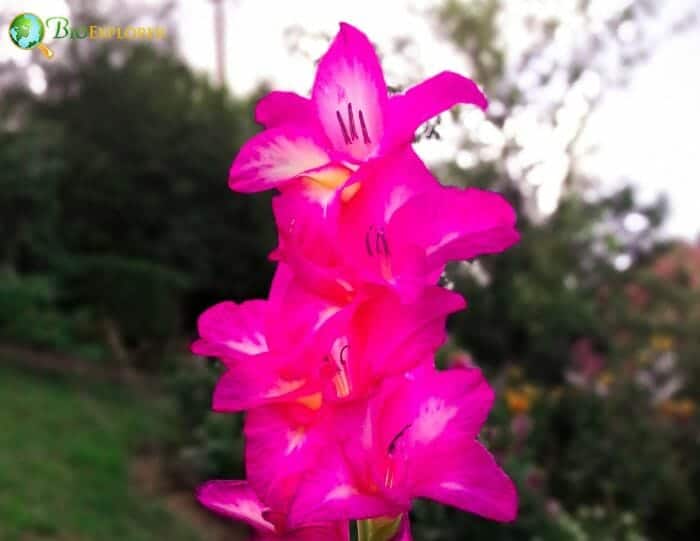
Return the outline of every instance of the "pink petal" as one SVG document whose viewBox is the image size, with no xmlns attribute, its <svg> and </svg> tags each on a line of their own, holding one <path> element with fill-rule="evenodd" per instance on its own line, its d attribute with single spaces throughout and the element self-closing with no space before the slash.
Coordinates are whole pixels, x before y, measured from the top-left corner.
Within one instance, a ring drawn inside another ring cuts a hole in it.
<svg viewBox="0 0 700 541">
<path fill-rule="evenodd" d="M 340 450 L 330 448 L 324 455 L 316 468 L 311 469 L 300 485 L 294 499 L 289 516 L 290 524 L 297 525 L 309 522 L 350 519 L 359 519 L 396 515 L 406 510 L 397 507 L 382 497 L 381 492 L 369 493 L 363 490 L 356 482 L 344 459 Z"/>
<path fill-rule="evenodd" d="M 284 185 L 288 181 L 305 173 L 326 165 L 330 159 L 319 138 L 312 130 L 286 126 L 266 130 L 250 139 L 241 149 L 231 167 L 229 174 L 229 186 L 232 190 L 247 193 L 262 191 Z"/>
<path fill-rule="evenodd" d="M 329 140 L 341 156 L 354 161 L 363 161 L 370 157 L 378 147 L 384 131 L 384 110 L 387 104 L 387 90 L 380 64 L 373 47 L 365 35 L 349 24 L 341 23 L 339 31 L 328 50 L 320 61 L 312 93 L 312 100 L 316 106 L 318 117 Z"/>
<path fill-rule="evenodd" d="M 372 402 L 378 432 L 381 436 L 378 446 L 385 449 L 401 431 L 408 427 L 403 433 L 402 440 L 412 460 L 434 462 L 430 457 L 434 444 L 454 441 L 473 440 L 480 430 L 487 417 L 494 399 L 492 390 L 478 369 L 466 369 L 439 371 L 433 369 L 429 371 L 423 368 L 415 377 L 396 378 L 386 382 L 381 392 Z M 414 479 L 420 479 L 421 471 L 430 476 L 432 470 L 422 467 L 411 472 Z"/>
<path fill-rule="evenodd" d="M 445 71 L 411 88 L 404 94 L 393 96 L 389 100 L 387 116 L 387 134 L 383 151 L 401 144 L 410 144 L 413 139 L 416 129 L 422 124 L 444 111 L 459 103 L 475 105 L 485 110 L 487 106 L 487 100 L 474 82 L 467 78 L 452 72 Z"/>
<path fill-rule="evenodd" d="M 273 199 L 273 210 L 279 234 L 279 245 L 274 257 L 292 268 L 295 276 L 306 288 L 328 298 L 340 302 L 348 296 L 348 289 L 341 284 L 343 273 L 339 266 L 341 261 L 338 242 L 334 240 L 335 222 L 334 218 L 328 216 L 323 205 L 309 199 L 299 190 L 289 190 Z"/>
<path fill-rule="evenodd" d="M 438 269 L 448 261 L 470 259 L 479 255 L 501 252 L 519 240 L 519 235 L 515 228 L 516 216 L 512 207 L 502 196 L 493 192 L 473 188 L 465 189 L 441 187 L 424 193 L 418 198 L 412 200 L 396 212 L 387 232 L 390 237 L 408 238 L 425 252 L 427 267 L 431 269 Z M 415 228 L 416 223 L 425 224 L 422 228 Z"/>
<path fill-rule="evenodd" d="M 340 521 L 329 524 L 303 527 L 295 529 L 276 538 L 277 541 L 349 541 L 349 523 L 346 521 Z"/>
<path fill-rule="evenodd" d="M 392 539 L 392 541 L 412 541 L 412 538 L 410 528 L 410 519 L 408 513 L 404 513 L 401 518 L 401 522 L 399 526 L 399 529 L 395 536 Z"/>
<path fill-rule="evenodd" d="M 433 459 L 436 466 L 430 476 L 425 476 L 425 482 L 416 488 L 417 495 L 435 500 L 496 521 L 508 522 L 515 519 L 517 512 L 517 494 L 513 483 L 497 464 L 491 454 L 476 441 L 465 441 L 458 445 L 434 449 Z"/>
<path fill-rule="evenodd" d="M 332 341 L 343 332 L 342 328 L 352 313 L 352 306 L 345 304 L 339 304 L 328 298 L 318 295 L 313 289 L 309 288 L 298 272 L 292 273 L 289 265 L 279 264 L 277 275 L 290 273 L 282 292 L 282 280 L 275 279 L 270 296 L 270 318 L 267 327 L 268 331 L 266 337 L 271 350 L 288 359 L 290 364 L 299 364 L 299 360 L 295 360 L 297 351 L 301 356 L 303 351 L 308 355 L 318 354 L 322 356 L 326 353 Z M 305 359 L 313 364 L 315 359 Z"/>
<path fill-rule="evenodd" d="M 208 309 L 199 316 L 198 323 L 198 330 L 201 338 L 193 343 L 191 348 L 194 354 L 205 356 L 214 356 L 232 359 L 246 359 L 264 353 L 268 350 L 264 332 L 264 326 L 267 309 L 267 301 L 257 300 L 251 300 L 238 305 L 230 301 L 222 302 Z"/>
<path fill-rule="evenodd" d="M 310 100 L 292 92 L 272 91 L 258 101 L 255 111 L 255 120 L 267 128 L 273 128 L 287 123 L 291 124 L 295 123 L 303 125 L 308 125 L 313 124 L 316 120 L 314 107 Z"/>
<path fill-rule="evenodd" d="M 319 453 L 327 444 L 328 437 L 324 430 L 328 427 L 321 424 L 320 412 L 306 407 L 300 404 L 286 404 L 256 408 L 247 413 L 244 430 L 245 436 L 245 452 L 247 479 L 264 503 L 276 510 L 286 513 L 291 499 L 296 491 L 299 481 L 307 471 L 318 467 Z"/>
<path fill-rule="evenodd" d="M 517 505 L 514 486 L 492 457 L 474 438 L 487 416 L 493 401 L 493 393 L 478 369 L 460 369 L 429 373 L 423 370 L 418 379 L 398 378 L 388 382 L 373 402 L 371 407 L 379 436 L 376 441 L 376 447 L 389 449 L 388 458 L 391 468 L 392 490 L 409 491 L 413 497 L 427 497 L 496 520 L 506 521 L 514 519 Z"/>
<path fill-rule="evenodd" d="M 283 400 L 290 400 L 303 393 L 307 380 L 300 377 L 293 376 L 286 377 L 282 375 L 284 368 L 284 360 L 280 360 L 270 355 L 266 355 L 254 360 L 231 363 L 228 370 L 219 378 L 213 394 L 212 409 L 218 412 L 235 412 L 242 411 L 268 403 Z"/>
<path fill-rule="evenodd" d="M 246 481 L 210 481 L 197 488 L 197 499 L 202 505 L 219 514 L 248 524 L 258 531 L 274 533 L 274 526 L 263 517 L 263 513 L 266 509 L 249 486 Z"/>
<path fill-rule="evenodd" d="M 462 309 L 465 305 L 464 299 L 460 295 L 436 286 L 426 286 L 414 304 L 404 304 L 399 296 L 390 290 L 380 291 L 358 307 L 353 318 L 350 340 L 351 346 L 351 362 L 359 356 L 368 359 L 369 367 L 376 377 L 380 379 L 389 375 L 396 375 L 410 370 L 427 357 L 432 358 L 439 347 L 444 343 L 446 336 L 445 328 L 447 315 Z"/>
<path fill-rule="evenodd" d="M 420 289 L 426 282 L 425 253 L 411 243 L 412 234 L 391 235 L 388 226 L 396 213 L 414 199 L 418 201 L 422 198 L 422 194 L 437 188 L 439 184 L 414 152 L 408 148 L 402 152 L 360 169 L 368 171 L 358 176 L 359 190 L 349 202 L 343 205 L 339 219 L 339 234 L 338 245 L 342 247 L 344 266 L 354 272 L 353 281 L 390 285 L 414 300 Z"/>
</svg>

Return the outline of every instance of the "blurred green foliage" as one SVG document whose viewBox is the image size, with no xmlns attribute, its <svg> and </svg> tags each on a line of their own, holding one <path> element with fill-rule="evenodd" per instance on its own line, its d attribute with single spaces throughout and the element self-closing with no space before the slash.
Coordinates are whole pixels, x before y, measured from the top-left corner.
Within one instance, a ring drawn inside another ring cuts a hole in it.
<svg viewBox="0 0 700 541">
<path fill-rule="evenodd" d="M 170 375 L 167 382 L 167 394 L 174 404 L 167 434 L 163 442 L 166 447 L 170 473 L 186 485 L 192 487 L 208 479 L 221 478 L 241 479 L 245 478 L 243 459 L 243 441 L 241 437 L 243 421 L 243 414 L 222 414 L 211 411 L 212 391 L 221 371 L 214 361 L 206 362 L 201 359 L 184 356 L 176 359 L 171 367 Z"/>
<path fill-rule="evenodd" d="M 130 479 L 130 456 L 141 435 L 161 422 L 153 408 L 147 408 L 128 394 L 110 389 L 86 388 L 68 380 L 49 381 L 0 368 L 2 386 L 0 419 L 0 485 L 0 538 L 4 541 L 17 541 L 29 539 L 99 539 L 103 541 L 153 541 L 157 540 L 194 541 L 199 538 L 185 522 L 168 511 L 158 502 L 138 492 Z"/>
<path fill-rule="evenodd" d="M 52 351 L 71 354 L 93 360 L 106 358 L 107 352 L 93 326 L 93 312 L 90 306 L 81 306 L 69 312 L 60 309 L 57 303 L 55 280 L 52 276 L 31 274 L 19 275 L 12 271 L 0 271 L 0 338 L 11 343 L 31 344 Z"/>
<path fill-rule="evenodd" d="M 195 316 L 209 303 L 222 298 L 240 299 L 265 295 L 272 272 L 266 257 L 274 242 L 274 227 L 269 208 L 269 196 L 231 196 L 225 184 L 232 154 L 254 131 L 250 100 L 235 101 L 228 93 L 196 75 L 169 52 L 143 46 L 127 47 L 106 46 L 92 50 L 86 59 L 77 55 L 68 62 L 47 66 L 48 92 L 38 97 L 20 88 L 7 90 L 1 134 L 0 167 L 13 174 L 2 176 L 0 264 L 19 276 L 41 274 L 50 282 L 53 311 L 67 316 L 88 306 L 98 334 L 107 334 L 113 357 L 128 357 L 137 366 L 158 365 L 170 340 L 191 329 Z M 32 335 L 48 327 L 15 323 L 23 331 L 6 337 L 44 347 L 54 347 L 57 339 Z M 34 312 L 45 309 L 49 300 L 35 296 Z M 14 313 L 9 305 L 0 318 L 13 319 Z M 60 322 L 52 332 L 61 334 Z"/>
</svg>

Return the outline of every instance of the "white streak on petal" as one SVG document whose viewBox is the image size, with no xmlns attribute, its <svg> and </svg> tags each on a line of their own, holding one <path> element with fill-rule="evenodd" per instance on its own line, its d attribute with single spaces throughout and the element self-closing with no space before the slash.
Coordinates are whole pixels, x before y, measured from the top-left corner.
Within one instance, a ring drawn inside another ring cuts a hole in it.
<svg viewBox="0 0 700 541">
<path fill-rule="evenodd" d="M 324 499 L 324 501 L 339 500 L 346 499 L 351 496 L 358 494 L 358 492 L 355 488 L 350 485 L 344 484 L 346 485 L 340 485 L 334 488 Z"/>
<path fill-rule="evenodd" d="M 456 416 L 458 410 L 456 406 L 447 406 L 442 399 L 431 397 L 421 407 L 417 420 L 412 427 L 411 432 L 411 436 L 413 440 L 419 443 L 429 443 L 439 436 L 444 430 L 449 421 Z"/>
</svg>

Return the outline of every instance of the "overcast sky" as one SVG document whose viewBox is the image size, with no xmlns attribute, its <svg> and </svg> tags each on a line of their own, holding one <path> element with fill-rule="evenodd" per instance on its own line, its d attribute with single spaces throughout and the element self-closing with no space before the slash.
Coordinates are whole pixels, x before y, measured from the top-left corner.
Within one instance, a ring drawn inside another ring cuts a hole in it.
<svg viewBox="0 0 700 541">
<path fill-rule="evenodd" d="M 601 149 L 585 165 L 604 179 L 609 187 L 625 179 L 632 179 L 648 198 L 662 191 L 669 193 L 671 212 L 666 232 L 694 239 L 700 231 L 697 207 L 700 176 L 700 149 L 698 143 L 698 128 L 700 124 L 700 31 L 696 28 L 663 41 L 647 63 L 638 68 L 629 87 L 609 94 L 591 121 L 586 137 Z M 235 93 L 247 93 L 263 78 L 277 87 L 306 93 L 312 84 L 313 66 L 304 56 L 290 54 L 284 35 L 287 28 L 297 25 L 310 32 L 334 34 L 339 20 L 345 20 L 362 28 L 381 49 L 389 50 L 395 37 L 409 32 L 417 44 L 412 52 L 418 59 L 415 79 L 446 69 L 464 71 L 462 60 L 449 46 L 436 40 L 429 23 L 410 6 L 421 7 L 431 4 L 431 0 L 374 0 L 335 1 L 300 0 L 224 0 L 226 13 L 227 51 L 226 66 L 229 84 Z M 179 0 L 175 18 L 183 55 L 197 69 L 213 73 L 215 64 L 214 40 L 205 37 L 213 31 L 213 12 L 209 0 Z M 2 0 L 3 10 L 32 11 L 43 17 L 68 14 L 63 0 Z M 9 57 L 29 66 L 34 54 L 18 50 L 8 39 L 0 39 L 0 62 Z M 312 53 L 320 54 L 325 44 L 320 39 L 309 44 Z M 697 5 L 697 0 L 672 0 L 673 7 Z M 41 89 L 40 70 L 32 67 L 36 88 Z"/>
</svg>

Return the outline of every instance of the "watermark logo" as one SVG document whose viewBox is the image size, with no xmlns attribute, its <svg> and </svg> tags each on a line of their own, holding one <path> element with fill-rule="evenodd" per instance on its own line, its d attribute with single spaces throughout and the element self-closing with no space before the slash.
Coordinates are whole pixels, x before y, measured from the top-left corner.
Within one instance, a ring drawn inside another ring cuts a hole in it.
<svg viewBox="0 0 700 541">
<path fill-rule="evenodd" d="M 54 55 L 53 51 L 42 42 L 45 34 L 45 28 L 44 24 L 40 18 L 34 14 L 30 13 L 23 13 L 16 16 L 11 22 L 9 28 L 9 34 L 12 41 L 16 46 L 27 51 L 37 47 L 46 58 L 51 59 Z"/>
<path fill-rule="evenodd" d="M 127 26 L 84 25 L 76 27 L 72 26 L 68 18 L 64 17 L 50 17 L 43 21 L 36 15 L 31 13 L 23 13 L 16 16 L 9 25 L 9 36 L 13 43 L 21 49 L 26 50 L 37 48 L 47 59 L 51 59 L 54 55 L 53 51 L 42 42 L 48 30 L 54 39 L 125 40 L 157 40 L 164 39 L 167 33 L 165 28 L 149 26 L 145 27 Z"/>
</svg>

